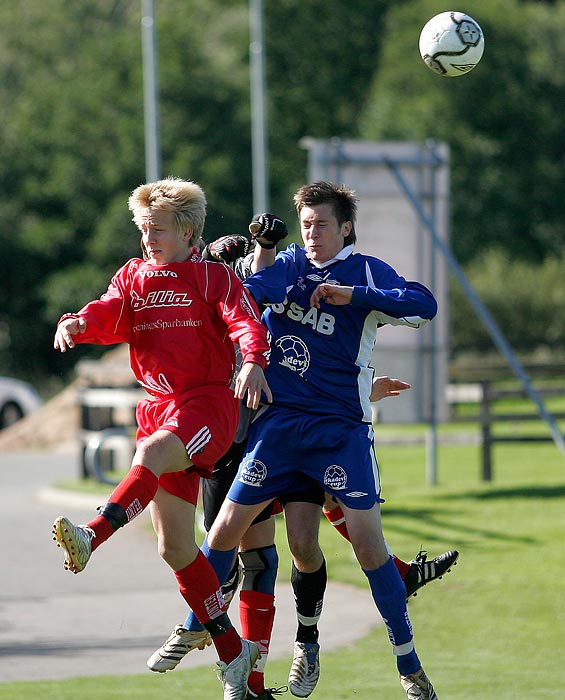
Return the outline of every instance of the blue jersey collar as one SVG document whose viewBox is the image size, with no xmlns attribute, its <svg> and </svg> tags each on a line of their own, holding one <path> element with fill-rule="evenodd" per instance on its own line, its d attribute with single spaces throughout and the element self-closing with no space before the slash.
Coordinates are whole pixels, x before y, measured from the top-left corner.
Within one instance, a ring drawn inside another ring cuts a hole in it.
<svg viewBox="0 0 565 700">
<path fill-rule="evenodd" d="M 339 252 L 335 257 L 325 262 L 321 263 L 314 261 L 309 258 L 308 259 L 313 266 L 319 269 L 323 269 L 338 261 L 344 260 L 352 254 L 354 249 L 354 245 L 353 244 L 346 246 L 342 249 Z"/>
</svg>

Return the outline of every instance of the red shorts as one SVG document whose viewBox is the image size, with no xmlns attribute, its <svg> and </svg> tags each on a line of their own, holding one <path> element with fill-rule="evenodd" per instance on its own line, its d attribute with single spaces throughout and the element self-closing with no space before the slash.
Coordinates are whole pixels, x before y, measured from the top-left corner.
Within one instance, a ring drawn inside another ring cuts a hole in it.
<svg viewBox="0 0 565 700">
<path fill-rule="evenodd" d="M 178 436 L 185 446 L 189 459 L 193 462 L 193 466 L 186 470 L 162 474 L 158 482 L 165 490 L 195 505 L 198 497 L 200 477 L 208 478 L 216 461 L 220 459 L 232 444 L 239 420 L 239 401 L 235 399 L 233 391 L 227 387 L 207 386 L 178 397 L 163 399 L 150 399 L 142 401 L 137 405 L 136 418 L 138 427 L 136 438 L 138 444 L 158 430 L 167 430 Z"/>
</svg>

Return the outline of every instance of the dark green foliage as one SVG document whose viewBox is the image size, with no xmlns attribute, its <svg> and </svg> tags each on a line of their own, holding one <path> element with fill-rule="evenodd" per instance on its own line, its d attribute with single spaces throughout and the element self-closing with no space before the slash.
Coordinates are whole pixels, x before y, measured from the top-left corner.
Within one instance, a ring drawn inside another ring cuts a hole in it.
<svg viewBox="0 0 565 700">
<path fill-rule="evenodd" d="M 485 36 L 485 53 L 479 66 L 462 78 L 443 78 L 423 68 L 416 44 L 422 17 L 430 17 L 446 8 L 434 0 L 416 0 L 390 9 L 381 62 L 373 80 L 371 98 L 360 122 L 360 134 L 365 138 L 421 140 L 431 138 L 448 143 L 451 149 L 451 176 L 453 199 L 452 243 L 455 254 L 462 263 L 470 261 L 482 250 L 506 248 L 517 258 L 541 260 L 545 257 L 564 253 L 564 219 L 559 195 L 565 188 L 563 162 L 565 139 L 561 116 L 565 97 L 565 78 L 558 66 L 565 64 L 565 45 L 561 39 L 565 4 L 560 2 L 554 7 L 511 0 L 478 0 L 469 11 L 481 23 Z"/>
<path fill-rule="evenodd" d="M 446 7 L 435 0 L 332 2 L 325 0 L 264 0 L 264 16 L 272 209 L 288 220 L 292 238 L 297 234 L 291 194 L 306 178 L 306 154 L 299 142 L 304 136 L 447 141 L 451 146 L 453 208 L 452 247 L 465 266 L 482 251 L 507 250 L 512 259 L 528 261 L 563 257 L 565 218 L 560 200 L 565 189 L 563 110 L 565 86 L 564 2 L 520 2 L 516 0 L 476 0 L 471 11 L 482 24 L 487 39 L 484 60 L 470 75 L 455 80 L 443 79 L 427 70 L 418 55 L 417 38 L 424 21 Z M 3 251 L 0 273 L 0 373 L 36 377 L 70 368 L 80 353 L 61 359 L 51 349 L 54 324 L 62 312 L 75 309 L 104 291 L 114 270 L 139 250 L 139 236 L 127 209 L 127 194 L 145 179 L 142 53 L 139 0 L 94 0 L 76 2 L 23 0 L 0 5 L 0 103 L 0 239 Z M 249 4 L 243 0 L 158 0 L 156 6 L 159 71 L 162 174 L 191 178 L 203 185 L 210 203 L 205 237 L 244 231 L 253 213 L 249 89 Z M 468 347 L 455 325 L 454 347 Z M 543 333 L 539 343 L 549 345 L 558 340 Z"/>
<path fill-rule="evenodd" d="M 474 288 L 495 318 L 510 344 L 524 353 L 544 352 L 546 357 L 550 357 L 552 352 L 565 349 L 565 327 L 563 311 L 565 307 L 565 285 L 562 280 L 565 261 L 561 258 L 549 258 L 542 264 L 532 264 L 522 261 L 510 262 L 505 251 L 491 252 L 479 256 L 469 267 L 468 274 Z M 452 349 L 454 353 L 469 351 L 490 352 L 493 348 L 493 344 L 486 330 L 472 322 L 474 313 L 459 286 L 455 282 L 451 288 Z"/>
</svg>

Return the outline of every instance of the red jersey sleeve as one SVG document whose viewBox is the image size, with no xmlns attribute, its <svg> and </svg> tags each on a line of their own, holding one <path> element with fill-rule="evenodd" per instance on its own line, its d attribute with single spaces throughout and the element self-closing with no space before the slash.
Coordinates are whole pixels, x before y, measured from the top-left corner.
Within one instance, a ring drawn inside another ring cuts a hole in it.
<svg viewBox="0 0 565 700">
<path fill-rule="evenodd" d="M 85 319 L 87 324 L 84 334 L 77 334 L 74 338 L 76 343 L 110 344 L 125 342 L 129 343 L 131 339 L 130 297 L 131 278 L 142 260 L 132 259 L 116 272 L 111 281 L 106 292 L 97 300 L 92 301 L 85 305 L 75 316 L 79 316 Z"/>
<path fill-rule="evenodd" d="M 270 355 L 270 348 L 267 330 L 260 320 L 260 313 L 256 304 L 235 274 L 229 267 L 221 263 L 206 263 L 206 279 L 207 297 L 211 303 L 215 303 L 222 317 L 228 328 L 228 333 L 231 340 L 239 345 L 242 357 L 242 363 L 253 362 L 265 369 Z"/>
</svg>

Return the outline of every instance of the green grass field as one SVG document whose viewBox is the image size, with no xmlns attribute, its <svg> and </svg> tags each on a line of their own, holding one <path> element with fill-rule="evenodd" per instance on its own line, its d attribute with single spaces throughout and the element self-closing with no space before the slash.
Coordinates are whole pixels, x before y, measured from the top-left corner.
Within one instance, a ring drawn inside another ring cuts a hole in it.
<svg viewBox="0 0 565 700">
<path fill-rule="evenodd" d="M 557 663 L 562 646 L 565 623 L 565 460 L 552 443 L 531 445 L 505 444 L 494 447 L 494 482 L 480 483 L 479 447 L 439 446 L 438 485 L 430 488 L 425 482 L 425 452 L 422 446 L 377 448 L 384 488 L 383 523 L 388 542 L 401 557 L 412 558 L 421 545 L 433 555 L 451 547 L 461 550 L 460 562 L 447 577 L 425 589 L 408 604 L 419 654 L 441 700 L 514 700 L 521 698 L 548 700 L 564 696 Z M 160 700 L 176 697 L 210 700 L 221 698 L 221 688 L 211 668 L 158 675 L 84 678 L 55 682 L 29 682 L 0 684 L 0 700 Z M 322 677 L 311 699 L 402 700 L 405 696 L 398 682 L 394 661 L 385 631 L 381 626 L 367 637 L 343 650 L 327 653 L 321 653 Z M 327 525 L 322 523 L 321 536 L 331 578 L 360 585 L 360 595 L 370 595 L 351 553 L 349 546 Z M 269 662 L 266 682 L 271 686 L 285 685 L 291 652 L 288 659 Z M 279 577 L 289 577 L 289 557 L 282 524 L 277 528 L 281 566 Z"/>
</svg>

